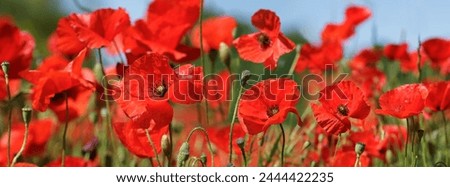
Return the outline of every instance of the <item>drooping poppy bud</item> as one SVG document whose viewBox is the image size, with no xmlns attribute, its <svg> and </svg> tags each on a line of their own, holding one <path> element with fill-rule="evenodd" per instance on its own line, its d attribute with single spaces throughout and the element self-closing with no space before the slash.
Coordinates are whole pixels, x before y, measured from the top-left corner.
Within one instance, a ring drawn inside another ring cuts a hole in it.
<svg viewBox="0 0 450 187">
<path fill-rule="evenodd" d="M 188 160 L 190 154 L 189 149 L 189 144 L 188 142 L 184 142 L 181 146 L 179 150 L 179 152 L 177 156 L 177 166 L 180 167 Z"/>
<path fill-rule="evenodd" d="M 161 139 L 161 147 L 163 151 L 164 155 L 168 157 L 170 154 L 171 153 L 170 144 L 171 143 L 167 135 L 165 134 L 164 134 Z"/>
<path fill-rule="evenodd" d="M 244 70 L 241 74 L 241 81 L 240 79 L 241 83 L 241 86 L 245 86 L 247 85 L 247 81 L 249 80 L 251 76 L 251 72 L 248 70 Z"/>
<path fill-rule="evenodd" d="M 205 167 L 207 162 L 207 157 L 204 153 L 200 156 L 200 160 Z"/>
<path fill-rule="evenodd" d="M 310 147 L 311 146 L 311 142 L 309 141 L 305 141 L 307 142 L 304 142 L 302 149 L 303 150 L 304 150 Z"/>
<path fill-rule="evenodd" d="M 220 61 L 226 64 L 227 65 L 231 64 L 230 63 L 230 49 L 228 45 L 222 42 L 222 43 L 219 44 L 219 57 Z"/>
</svg>

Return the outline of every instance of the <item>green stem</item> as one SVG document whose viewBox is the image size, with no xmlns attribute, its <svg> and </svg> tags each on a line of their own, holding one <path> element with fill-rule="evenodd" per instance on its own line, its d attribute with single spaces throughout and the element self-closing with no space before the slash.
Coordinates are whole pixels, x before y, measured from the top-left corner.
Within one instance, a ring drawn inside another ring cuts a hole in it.
<svg viewBox="0 0 450 187">
<path fill-rule="evenodd" d="M 243 88 L 240 84 L 240 88 L 238 94 L 238 95 L 233 112 L 233 115 L 231 119 L 230 129 L 229 136 L 229 163 L 232 163 L 233 147 L 233 133 L 234 125 L 236 118 L 237 111 L 238 105 L 238 103 L 241 97 L 243 89 Z"/>
<path fill-rule="evenodd" d="M 28 136 L 28 130 L 29 132 L 28 126 L 30 125 L 26 124 L 25 125 L 25 131 L 23 141 L 21 147 L 19 151 L 15 156 L 12 161 L 11 164 L 12 168 L 14 166 L 18 159 L 22 154 L 25 148 L 27 142 Z"/>
<path fill-rule="evenodd" d="M 288 73 L 290 75 L 292 75 L 293 74 L 295 69 L 298 62 L 299 56 L 300 58 L 300 53 L 301 45 L 297 45 L 295 50 L 296 54 L 293 61 Z"/>
<path fill-rule="evenodd" d="M 418 42 L 419 44 L 417 50 L 418 57 L 418 61 L 417 63 L 419 76 L 418 81 L 420 84 L 422 81 L 422 72 L 421 61 L 422 57 L 421 55 L 421 51 L 420 51 L 422 43 L 421 42 L 420 37 L 419 35 Z"/>
<path fill-rule="evenodd" d="M 201 0 L 200 3 L 200 9 L 199 22 L 199 26 L 200 44 L 200 59 L 204 76 L 206 76 L 205 60 L 204 56 L 203 37 L 202 38 L 203 28 L 202 24 L 203 22 L 203 16 L 204 0 Z M 209 100 L 205 99 L 205 107 L 206 115 L 205 113 L 206 122 L 206 126 L 209 126 L 209 112 L 208 101 Z"/>
<path fill-rule="evenodd" d="M 113 39 L 113 44 L 115 49 L 117 52 L 122 64 L 125 64 L 125 59 L 122 57 L 122 53 L 120 51 L 116 41 L 114 40 Z"/>
<path fill-rule="evenodd" d="M 248 166 L 247 160 L 245 152 L 245 149 L 244 148 L 240 148 L 243 158 L 245 168 L 246 167 Z"/>
<path fill-rule="evenodd" d="M 106 130 L 109 137 L 110 138 L 106 138 L 106 147 L 109 147 L 110 143 L 112 146 L 112 148 L 114 152 L 116 151 L 113 139 L 113 136 L 111 128 L 111 117 L 110 113 L 111 109 L 109 101 L 109 98 L 107 93 L 108 89 L 108 82 L 107 78 L 103 61 L 102 56 L 101 48 L 97 49 L 97 50 L 102 73 L 103 74 L 103 78 L 101 79 L 104 84 L 104 91 L 106 110 Z"/>
<path fill-rule="evenodd" d="M 7 73 L 5 71 L 4 75 L 6 84 L 6 88 L 8 97 L 8 125 L 7 130 L 8 134 L 7 147 L 7 166 L 11 166 L 10 162 L 11 146 L 11 135 L 12 117 L 11 92 L 10 90 L 9 77 Z"/>
<path fill-rule="evenodd" d="M 354 167 L 360 167 L 361 164 L 360 159 L 360 154 L 357 154 L 356 156 L 356 160 L 354 164 Z"/>
<path fill-rule="evenodd" d="M 191 130 L 186 140 L 186 142 L 190 142 L 189 141 L 191 137 L 195 131 L 201 131 L 204 135 L 206 138 L 208 144 L 208 148 L 211 156 L 211 166 L 214 166 L 214 155 L 211 143 L 209 137 L 209 136 L 206 130 L 202 127 L 195 127 L 195 128 Z"/>
<path fill-rule="evenodd" d="M 341 134 L 339 134 L 338 137 L 335 148 L 334 153 L 334 158 L 336 155 L 337 151 L 340 146 L 341 140 Z"/>
<path fill-rule="evenodd" d="M 281 167 L 285 166 L 284 165 L 284 157 L 285 141 L 285 133 L 284 128 L 282 124 L 279 125 L 281 130 L 282 136 L 282 143 L 281 158 Z"/>
<path fill-rule="evenodd" d="M 152 147 L 154 154 L 155 157 L 157 161 L 159 167 L 163 166 L 162 165 L 159 158 L 157 150 L 155 145 L 151 139 L 151 137 L 148 129 L 145 129 L 146 136 L 148 141 L 149 141 L 151 147 Z"/>
<path fill-rule="evenodd" d="M 405 157 L 404 161 L 405 160 L 404 166 L 407 166 L 408 164 L 407 165 L 408 161 L 408 146 L 410 139 L 411 132 L 410 134 L 411 129 L 410 118 L 408 118 L 406 119 L 407 123 L 407 135 L 405 145 L 405 149 L 404 151 Z"/>
<path fill-rule="evenodd" d="M 173 150 L 173 127 L 172 123 L 169 123 L 169 135 L 170 149 L 170 153 L 168 157 L 168 161 L 167 166 L 170 166 L 172 158 Z"/>
<path fill-rule="evenodd" d="M 449 164 L 449 160 L 450 152 L 449 142 L 447 132 L 448 134 L 447 127 L 447 122 L 446 117 L 444 111 L 441 111 L 441 113 L 444 123 L 444 130 L 446 146 L 446 164 Z"/>
<path fill-rule="evenodd" d="M 65 165 L 66 146 L 66 137 L 68 126 L 69 116 L 69 112 L 68 99 L 67 92 L 64 92 L 65 102 L 66 110 L 65 123 L 63 132 L 62 141 L 63 141 L 62 143 L 63 145 L 62 146 L 61 167 L 64 167 Z"/>
</svg>

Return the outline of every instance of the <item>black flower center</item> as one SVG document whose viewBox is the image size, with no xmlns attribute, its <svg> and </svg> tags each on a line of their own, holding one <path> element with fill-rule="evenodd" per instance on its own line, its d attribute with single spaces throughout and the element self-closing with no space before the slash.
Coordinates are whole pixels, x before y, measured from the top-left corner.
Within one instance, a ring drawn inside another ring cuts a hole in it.
<svg viewBox="0 0 450 187">
<path fill-rule="evenodd" d="M 154 94 L 154 96 L 161 97 L 163 97 L 167 91 L 167 89 L 165 85 L 164 84 L 160 84 L 162 85 L 159 85 L 153 90 Z"/>
<path fill-rule="evenodd" d="M 337 109 L 340 114 L 344 116 L 348 116 L 349 110 L 347 106 L 340 104 L 342 105 L 339 105 Z"/>
<path fill-rule="evenodd" d="M 271 117 L 275 115 L 279 112 L 279 110 L 278 106 L 271 106 L 273 107 L 269 107 L 269 109 L 267 110 L 267 114 L 270 118 Z"/>
<path fill-rule="evenodd" d="M 262 48 L 265 49 L 269 47 L 270 47 L 271 43 L 271 41 L 269 37 L 265 34 L 264 33 L 260 33 L 258 36 L 258 40 Z"/>
</svg>

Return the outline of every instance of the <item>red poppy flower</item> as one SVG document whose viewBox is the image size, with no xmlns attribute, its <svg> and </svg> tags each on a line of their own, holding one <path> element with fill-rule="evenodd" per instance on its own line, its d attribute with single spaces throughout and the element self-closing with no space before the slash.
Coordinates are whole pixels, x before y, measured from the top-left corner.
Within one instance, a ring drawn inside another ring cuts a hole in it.
<svg viewBox="0 0 450 187">
<path fill-rule="evenodd" d="M 325 42 L 319 46 L 315 46 L 308 43 L 303 45 L 300 51 L 300 56 L 297 63 L 295 70 L 297 72 L 301 72 L 307 69 L 314 73 L 320 73 L 331 67 L 331 68 L 335 69 L 338 61 L 343 58 L 343 49 L 342 45 L 338 42 Z"/>
<path fill-rule="evenodd" d="M 297 84 L 293 80 L 282 78 L 278 79 L 269 79 L 259 82 L 244 92 L 239 102 L 238 111 L 238 118 L 242 127 L 245 132 L 253 135 L 265 131 L 271 125 L 283 123 L 286 118 L 288 113 L 291 112 L 295 114 L 297 118 L 298 126 L 302 123 L 295 107 L 299 99 L 300 95 Z"/>
<path fill-rule="evenodd" d="M 345 19 L 342 23 L 336 24 L 328 24 L 324 29 L 322 33 L 322 41 L 343 41 L 349 38 L 354 34 L 356 27 L 371 16 L 371 14 L 370 10 L 364 7 L 360 6 L 351 6 L 346 9 L 345 15 Z"/>
<path fill-rule="evenodd" d="M 165 57 L 156 53 L 152 53 L 141 57 L 129 65 L 119 86 L 120 97 L 116 101 L 121 107 L 129 118 L 131 118 L 136 124 L 140 124 L 142 128 L 146 129 L 154 122 L 157 126 L 170 124 L 173 116 L 173 110 L 168 101 L 168 90 L 172 85 L 175 74 L 169 63 L 168 58 Z"/>
<path fill-rule="evenodd" d="M 362 70 L 366 68 L 376 68 L 376 63 L 380 60 L 381 56 L 382 55 L 380 50 L 376 49 L 365 49 L 361 51 L 356 55 L 353 58 L 349 63 L 350 68 L 353 70 Z"/>
<path fill-rule="evenodd" d="M 372 15 L 371 11 L 367 8 L 362 6 L 352 5 L 347 8 L 345 12 L 345 21 L 354 24 L 352 25 L 357 25 L 363 22 L 368 19 Z"/>
<path fill-rule="evenodd" d="M 32 120 L 29 127 L 29 133 L 28 138 L 25 149 L 22 156 L 26 157 L 38 155 L 44 152 L 46 147 L 47 143 L 55 131 L 55 125 L 53 121 L 49 119 L 45 119 L 41 120 Z M 11 157 L 18 153 L 22 145 L 23 139 L 24 137 L 25 127 L 23 123 L 17 123 L 12 125 L 11 136 Z M 7 145 L 8 137 L 7 133 L 4 133 L 0 140 L 0 149 L 7 150 Z"/>
<path fill-rule="evenodd" d="M 63 122 L 67 120 L 70 121 L 81 116 L 86 113 L 86 110 L 90 99 L 93 93 L 92 89 L 82 86 L 76 86 L 65 91 L 66 95 L 67 94 L 69 113 L 68 119 L 66 119 L 66 103 L 64 93 L 60 93 L 56 94 L 51 98 L 50 102 L 49 107 L 56 115 L 59 121 Z M 83 69 L 86 76 L 82 77 L 90 76 L 94 76 L 92 72 L 87 69 Z"/>
<path fill-rule="evenodd" d="M 237 26 L 237 21 L 233 17 L 225 16 L 220 17 L 214 17 L 203 21 L 202 29 L 203 43 L 203 47 L 204 51 L 208 52 L 211 50 L 219 50 L 220 42 L 230 46 L 233 40 L 233 33 Z M 200 38 L 199 25 L 192 30 L 191 37 L 191 41 L 193 46 L 200 48 Z"/>
<path fill-rule="evenodd" d="M 63 54 L 71 56 L 76 55 L 87 46 L 85 43 L 80 41 L 77 33 L 72 26 L 74 22 L 84 25 L 89 25 L 89 15 L 74 14 L 70 14 L 69 16 L 61 18 L 58 23 L 54 37 L 54 50 Z"/>
<path fill-rule="evenodd" d="M 275 69 L 277 65 L 277 62 L 280 56 L 291 51 L 295 48 L 295 44 L 283 34 L 280 30 L 280 25 L 281 25 L 279 17 L 273 12 L 269 10 L 261 9 L 255 13 L 252 17 L 252 23 L 259 31 L 259 32 L 241 36 L 233 42 L 241 58 L 245 60 L 250 61 L 256 63 L 264 63 L 265 68 L 271 69 Z"/>
<path fill-rule="evenodd" d="M 71 156 L 66 156 L 65 159 L 65 167 L 94 167 L 98 166 L 98 163 L 96 161 L 86 160 L 84 158 Z M 58 159 L 53 161 L 46 164 L 45 166 L 48 167 L 61 167 L 61 158 Z"/>
<path fill-rule="evenodd" d="M 431 67 L 436 68 L 434 69 L 439 69 L 442 74 L 448 74 L 450 71 L 450 40 L 448 40 L 440 38 L 432 38 L 427 40 L 422 44 L 422 46 L 424 51 L 431 61 Z"/>
<path fill-rule="evenodd" d="M 34 48 L 35 44 L 33 37 L 29 33 L 22 31 L 12 23 L 9 19 L 4 17 L 0 17 L 0 43 L 3 44 L 0 48 L 0 63 L 6 61 L 10 63 L 9 72 L 9 79 L 19 79 L 19 72 L 26 70 L 30 67 Z M 4 78 L 4 74 L 2 70 L 0 70 L 0 76 Z"/>
<path fill-rule="evenodd" d="M 429 83 L 425 84 L 428 90 L 428 95 L 425 102 L 425 106 L 433 110 L 434 111 L 442 111 L 446 110 L 450 108 L 450 82 L 448 81 L 443 81 L 439 82 Z"/>
<path fill-rule="evenodd" d="M 73 28 L 77 34 L 79 41 L 86 43 L 87 47 L 92 48 L 99 48 L 109 46 L 113 41 L 117 35 L 121 33 L 130 26 L 130 19 L 127 12 L 124 9 L 120 8 L 116 10 L 108 8 L 106 9 L 100 9 L 90 13 L 88 18 L 84 17 L 87 15 L 75 15 L 78 19 L 77 21 L 73 21 L 70 23 Z M 75 46 L 66 47 L 72 49 L 78 47 L 80 47 L 78 41 L 74 40 L 73 34 L 64 28 L 62 29 L 67 32 L 67 35 L 72 36 L 65 39 L 72 39 Z M 66 41 L 65 40 L 61 40 L 61 43 Z"/>
<path fill-rule="evenodd" d="M 113 126 L 114 131 L 122 143 L 129 151 L 137 156 L 144 158 L 145 157 L 155 157 L 155 154 L 151 142 L 150 143 L 146 134 L 145 129 L 142 129 L 140 124 L 136 124 L 131 121 L 126 123 L 114 123 Z M 148 129 L 151 140 L 158 154 L 161 150 L 161 140 L 162 136 L 168 132 L 169 123 L 168 123 L 158 128 L 150 128 Z"/>
<path fill-rule="evenodd" d="M 428 94 L 428 91 L 426 87 L 420 84 L 406 84 L 389 91 L 380 96 L 379 101 L 381 108 L 376 110 L 376 114 L 389 115 L 399 118 L 405 118 L 413 116 L 421 113 L 424 107 L 425 100 Z"/>
<path fill-rule="evenodd" d="M 349 118 L 363 119 L 366 118 L 370 111 L 370 107 L 367 103 L 366 98 L 364 94 L 353 82 L 349 81 L 343 81 L 336 84 L 328 86 L 321 91 L 319 101 L 322 105 L 315 104 L 311 104 L 311 106 L 318 124 L 321 127 L 329 134 L 338 135 L 347 131 L 350 129 L 351 125 Z"/>
<path fill-rule="evenodd" d="M 24 79 L 30 82 L 34 85 L 31 96 L 32 100 L 32 105 L 35 110 L 41 111 L 45 111 L 50 103 L 52 98 L 63 92 L 68 90 L 77 86 L 83 86 L 92 89 L 92 86 L 90 82 L 84 79 L 81 73 L 81 66 L 84 60 L 86 54 L 86 50 L 83 50 L 74 60 L 69 63 L 63 57 L 57 56 L 52 56 L 46 59 L 40 67 L 36 70 L 31 70 L 27 72 L 22 72 L 21 75 Z"/>
<path fill-rule="evenodd" d="M 128 61 L 133 61 L 150 51 L 156 52 L 167 56 L 173 61 L 182 63 L 191 61 L 196 59 L 199 57 L 200 53 L 199 49 L 188 47 L 180 42 L 188 30 L 192 28 L 198 20 L 200 7 L 200 0 L 155 0 L 149 5 L 146 20 L 138 20 L 133 27 L 128 30 L 123 42 L 127 55 Z"/>
<path fill-rule="evenodd" d="M 439 38 L 432 38 L 423 42 L 422 46 L 425 52 L 429 57 L 433 63 L 439 63 L 446 60 L 450 57 L 450 41 L 445 39 Z"/>
</svg>

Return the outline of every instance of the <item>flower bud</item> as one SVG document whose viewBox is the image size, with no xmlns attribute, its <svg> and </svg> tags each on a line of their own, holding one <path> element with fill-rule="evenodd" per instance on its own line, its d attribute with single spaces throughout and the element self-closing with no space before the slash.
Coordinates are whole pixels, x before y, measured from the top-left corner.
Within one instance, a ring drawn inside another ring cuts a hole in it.
<svg viewBox="0 0 450 187">
<path fill-rule="evenodd" d="M 236 142 L 239 147 L 239 148 L 243 150 L 245 146 L 245 142 L 244 138 L 241 137 L 237 139 Z"/>
<path fill-rule="evenodd" d="M 207 162 L 207 157 L 204 153 L 200 156 L 200 160 L 205 167 Z"/>
<path fill-rule="evenodd" d="M 230 64 L 230 48 L 226 44 L 222 42 L 222 43 L 219 44 L 219 57 L 220 61 L 228 65 Z"/>
<path fill-rule="evenodd" d="M 165 156 L 169 156 L 171 152 L 170 147 L 170 141 L 167 135 L 165 134 L 164 134 L 161 139 L 161 147 L 163 152 Z"/>
<path fill-rule="evenodd" d="M 311 143 L 310 141 L 305 141 L 307 142 L 304 142 L 302 149 L 303 150 L 304 150 L 310 147 Z"/>
<path fill-rule="evenodd" d="M 251 72 L 248 70 L 244 70 L 241 74 L 241 78 L 240 76 L 241 80 L 240 79 L 241 83 L 241 86 L 245 86 L 247 85 L 247 81 L 249 80 L 251 76 Z"/>
<path fill-rule="evenodd" d="M 7 61 L 1 63 L 2 71 L 4 72 L 5 76 L 7 76 L 9 71 L 9 66 L 10 66 L 9 62 L 5 62 Z"/>
<path fill-rule="evenodd" d="M 184 142 L 181 146 L 179 150 L 179 152 L 177 156 L 177 166 L 180 167 L 188 160 L 190 154 L 189 149 L 189 144 L 188 142 Z"/>
<path fill-rule="evenodd" d="M 418 131 L 417 129 L 418 138 L 418 142 L 421 142 L 422 139 L 424 134 L 424 130 L 420 129 Z"/>
<path fill-rule="evenodd" d="M 358 142 L 355 146 L 355 151 L 357 155 L 360 155 L 364 152 L 365 148 L 365 144 Z"/>
<path fill-rule="evenodd" d="M 22 107 L 22 114 L 23 120 L 26 126 L 28 126 L 31 120 L 32 114 L 32 109 L 28 107 L 24 107 L 23 109 Z"/>
</svg>

